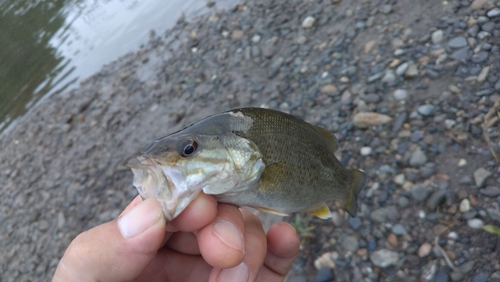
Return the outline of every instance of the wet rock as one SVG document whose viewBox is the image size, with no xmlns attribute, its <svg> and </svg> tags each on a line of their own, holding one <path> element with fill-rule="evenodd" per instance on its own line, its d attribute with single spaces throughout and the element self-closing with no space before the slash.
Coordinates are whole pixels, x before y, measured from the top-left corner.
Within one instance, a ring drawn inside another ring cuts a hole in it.
<svg viewBox="0 0 500 282">
<path fill-rule="evenodd" d="M 353 125 L 359 128 L 367 128 L 372 126 L 381 125 L 382 125 L 389 122 L 392 118 L 386 115 L 377 113 L 369 112 L 363 112 L 356 114 L 353 118 Z"/>
<path fill-rule="evenodd" d="M 346 236 L 342 241 L 342 245 L 344 249 L 348 251 L 355 252 L 357 251 L 359 247 L 358 240 L 355 236 Z"/>
<path fill-rule="evenodd" d="M 419 74 L 418 68 L 416 64 L 409 64 L 408 67 L 404 73 L 405 77 L 408 78 L 414 78 L 418 76 Z"/>
<path fill-rule="evenodd" d="M 460 212 L 465 213 L 470 211 L 471 209 L 470 201 L 467 199 L 463 199 L 460 203 L 459 208 Z"/>
<path fill-rule="evenodd" d="M 451 279 L 450 278 L 447 272 L 442 268 L 437 272 L 434 282 L 447 282 Z"/>
<path fill-rule="evenodd" d="M 360 150 L 360 154 L 363 156 L 367 156 L 371 154 L 372 152 L 373 151 L 371 147 L 362 147 Z"/>
<path fill-rule="evenodd" d="M 436 106 L 430 104 L 426 104 L 426 105 L 419 106 L 417 110 L 418 112 L 419 113 L 424 116 L 430 116 L 434 115 L 437 110 Z"/>
<path fill-rule="evenodd" d="M 488 178 L 491 176 L 491 172 L 483 168 L 480 168 L 476 170 L 473 174 L 476 186 L 479 188 L 483 186 Z"/>
<path fill-rule="evenodd" d="M 408 91 L 403 89 L 396 89 L 393 94 L 395 99 L 398 100 L 404 100 L 408 99 Z"/>
<path fill-rule="evenodd" d="M 381 223 L 385 223 L 391 218 L 393 218 L 398 215 L 398 213 L 397 209 L 393 206 L 390 206 L 386 207 L 382 207 L 373 211 L 370 215 L 371 219 L 376 222 Z"/>
<path fill-rule="evenodd" d="M 411 154 L 410 156 L 409 163 L 412 166 L 416 167 L 424 165 L 428 160 L 427 157 L 420 147 L 417 147 Z"/>
<path fill-rule="evenodd" d="M 500 15 L 500 8 L 495 8 L 493 9 L 492 9 L 487 12 L 487 16 L 490 18 L 492 18 L 496 17 Z"/>
<path fill-rule="evenodd" d="M 385 14 L 390 14 L 392 12 L 393 6 L 389 4 L 384 4 L 379 7 L 379 11 Z"/>
<path fill-rule="evenodd" d="M 398 262 L 399 256 L 398 258 L 398 253 L 390 250 L 385 249 L 381 249 L 374 252 L 370 255 L 370 259 L 373 264 L 378 267 L 385 268 L 393 265 Z"/>
<path fill-rule="evenodd" d="M 358 230 L 359 228 L 360 226 L 361 228 L 362 223 L 360 218 L 358 217 L 354 217 L 356 218 L 350 218 L 348 222 L 350 227 L 354 230 Z"/>
<path fill-rule="evenodd" d="M 484 273 L 481 273 L 476 275 L 472 278 L 471 282 L 488 282 L 489 278 L 489 276 L 488 275 Z"/>
<path fill-rule="evenodd" d="M 396 235 L 400 236 L 406 233 L 404 226 L 401 224 L 395 224 L 391 229 L 392 232 Z"/>
<path fill-rule="evenodd" d="M 470 6 L 470 9 L 473 11 L 481 9 L 487 2 L 489 0 L 474 0 Z"/>
<path fill-rule="evenodd" d="M 460 49 L 453 52 L 450 56 L 450 58 L 451 58 L 458 61 L 463 61 L 469 59 L 471 55 L 471 51 L 469 47 L 464 47 Z"/>
</svg>

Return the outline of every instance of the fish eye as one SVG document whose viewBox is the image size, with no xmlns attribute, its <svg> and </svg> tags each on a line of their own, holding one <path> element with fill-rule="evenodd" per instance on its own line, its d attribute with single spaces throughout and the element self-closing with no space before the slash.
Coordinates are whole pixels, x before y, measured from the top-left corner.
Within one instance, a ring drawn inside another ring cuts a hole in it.
<svg viewBox="0 0 500 282">
<path fill-rule="evenodd" d="M 187 157 L 195 152 L 198 146 L 197 142 L 194 140 L 188 140 L 185 142 L 181 144 L 184 144 L 180 147 L 180 151 L 179 154 L 183 157 Z"/>
</svg>

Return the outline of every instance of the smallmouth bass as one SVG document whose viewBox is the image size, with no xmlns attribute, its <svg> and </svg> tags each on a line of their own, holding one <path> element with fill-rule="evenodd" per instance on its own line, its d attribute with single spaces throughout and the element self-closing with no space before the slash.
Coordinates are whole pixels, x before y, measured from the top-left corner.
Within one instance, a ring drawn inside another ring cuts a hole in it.
<svg viewBox="0 0 500 282">
<path fill-rule="evenodd" d="M 256 208 L 263 211 L 284 215 L 293 212 L 304 211 L 325 219 L 331 217 L 331 212 L 325 202 L 335 200 L 352 216 L 357 216 L 357 195 L 364 186 L 366 181 L 365 174 L 359 170 L 345 168 L 337 159 L 333 153 L 339 148 L 336 138 L 327 130 L 312 125 L 294 116 L 273 110 L 258 108 L 242 108 L 210 116 L 179 131 L 158 139 L 146 148 L 136 157 L 129 160 L 126 165 L 131 168 L 134 175 L 134 185 L 143 198 L 156 197 L 162 205 L 163 211 L 167 220 L 172 220 L 202 191 L 215 197 L 217 201 Z"/>
</svg>

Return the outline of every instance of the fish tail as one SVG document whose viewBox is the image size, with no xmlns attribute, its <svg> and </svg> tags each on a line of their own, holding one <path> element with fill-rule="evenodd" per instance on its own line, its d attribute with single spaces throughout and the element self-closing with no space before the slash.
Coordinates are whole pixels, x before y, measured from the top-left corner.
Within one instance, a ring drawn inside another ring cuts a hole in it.
<svg viewBox="0 0 500 282">
<path fill-rule="evenodd" d="M 362 171 L 355 169 L 350 169 L 351 177 L 351 183 L 349 184 L 348 195 L 343 204 L 344 209 L 353 217 L 356 217 L 358 205 L 357 202 L 357 195 L 365 185 L 366 181 L 366 176 Z"/>
</svg>

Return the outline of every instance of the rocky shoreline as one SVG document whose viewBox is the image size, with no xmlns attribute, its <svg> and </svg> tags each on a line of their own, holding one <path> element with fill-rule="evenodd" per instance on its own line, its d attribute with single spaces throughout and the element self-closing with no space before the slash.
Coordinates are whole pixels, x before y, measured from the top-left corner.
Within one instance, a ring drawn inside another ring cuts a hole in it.
<svg viewBox="0 0 500 282">
<path fill-rule="evenodd" d="M 334 212 L 333 220 L 323 221 L 304 214 L 293 215 L 284 219 L 295 225 L 302 240 L 302 248 L 288 281 L 500 281 L 500 236 L 482 230 L 485 225 L 500 226 L 500 172 L 485 137 L 490 139 L 494 153 L 498 150 L 498 126 L 494 119 L 500 94 L 500 3 L 486 0 L 462 1 L 379 1 L 375 0 L 331 1 L 265 1 L 251 0 L 226 11 L 217 11 L 188 22 L 181 18 L 174 28 L 162 34 L 152 34 L 149 42 L 138 51 L 107 65 L 98 73 L 84 81 L 77 90 L 47 99 L 0 139 L 0 183 L 4 192 L 0 206 L 0 272 L 2 281 L 32 281 L 49 280 L 65 248 L 78 233 L 115 217 L 137 193 L 131 183 L 132 173 L 122 165 L 126 159 L 153 140 L 213 113 L 244 106 L 263 106 L 289 112 L 335 133 L 340 142 L 339 159 L 346 165 L 364 169 L 369 180 L 361 194 L 358 218 L 347 218 L 339 211 Z"/>
</svg>

